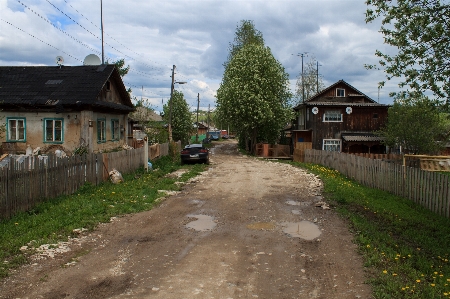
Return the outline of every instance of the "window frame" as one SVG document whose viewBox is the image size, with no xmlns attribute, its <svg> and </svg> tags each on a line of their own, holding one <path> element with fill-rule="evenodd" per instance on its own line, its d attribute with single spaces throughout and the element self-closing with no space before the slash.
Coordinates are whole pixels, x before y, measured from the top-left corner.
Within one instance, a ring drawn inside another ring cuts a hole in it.
<svg viewBox="0 0 450 299">
<path fill-rule="evenodd" d="M 326 151 L 330 151 L 341 152 L 341 149 L 342 143 L 340 139 L 323 139 L 322 150 Z M 338 150 L 330 150 L 325 148 L 328 146 L 334 146 L 334 147 L 338 146 Z M 329 142 L 335 142 L 335 144 L 326 144 Z"/>
<path fill-rule="evenodd" d="M 343 122 L 343 115 L 340 110 L 325 110 L 325 111 L 323 115 L 323 122 Z M 326 116 L 331 114 L 334 114 L 338 116 L 339 119 L 337 120 L 332 120 L 326 119 L 331 117 L 327 116 L 329 117 Z"/>
<path fill-rule="evenodd" d="M 97 121 L 97 143 L 106 143 L 106 118 L 98 118 Z"/>
<path fill-rule="evenodd" d="M 7 142 L 26 142 L 26 118 L 24 117 L 7 117 L 6 120 L 6 138 Z M 16 124 L 16 130 L 15 135 L 16 133 L 16 139 L 13 139 L 11 138 L 10 129 L 11 128 L 10 121 L 20 121 L 18 120 L 23 121 L 23 139 L 19 139 L 20 133 L 18 130 L 18 126 Z"/>
<path fill-rule="evenodd" d="M 120 124 L 119 119 L 111 119 L 111 140 L 115 141 L 119 141 L 120 139 Z M 114 124 L 117 123 L 117 132 L 116 130 L 116 126 L 115 128 Z"/>
<path fill-rule="evenodd" d="M 60 144 L 64 143 L 64 119 L 62 118 L 44 118 L 43 121 L 43 135 L 44 133 L 43 140 L 44 138 L 43 142 L 45 143 Z M 53 133 L 52 131 L 53 136 L 53 140 L 47 140 L 47 121 L 52 121 L 53 127 Z M 56 128 L 55 123 L 56 121 L 60 121 L 61 123 L 61 140 L 55 140 L 55 135 L 56 137 L 55 131 L 56 133 L 55 128 Z"/>
<path fill-rule="evenodd" d="M 336 88 L 336 97 L 345 97 L 345 89 L 343 88 Z M 340 95 L 340 92 L 341 90 L 343 95 Z"/>
</svg>

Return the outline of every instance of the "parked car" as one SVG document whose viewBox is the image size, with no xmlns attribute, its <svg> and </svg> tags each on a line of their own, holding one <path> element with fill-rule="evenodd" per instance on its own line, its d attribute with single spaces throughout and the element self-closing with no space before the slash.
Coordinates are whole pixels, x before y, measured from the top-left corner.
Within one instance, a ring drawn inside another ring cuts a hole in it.
<svg viewBox="0 0 450 299">
<path fill-rule="evenodd" d="M 189 144 L 191 145 L 186 145 L 180 154 L 182 164 L 192 162 L 199 162 L 209 164 L 209 149 L 205 147 L 201 144 Z"/>
</svg>

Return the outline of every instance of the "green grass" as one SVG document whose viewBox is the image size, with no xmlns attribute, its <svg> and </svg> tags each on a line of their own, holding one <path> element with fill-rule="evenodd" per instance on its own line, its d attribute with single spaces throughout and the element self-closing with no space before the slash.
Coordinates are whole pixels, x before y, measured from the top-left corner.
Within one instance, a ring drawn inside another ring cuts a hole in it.
<svg viewBox="0 0 450 299">
<path fill-rule="evenodd" d="M 69 196 L 63 196 L 49 200 L 24 213 L 20 213 L 11 219 L 0 221 L 0 278 L 8 276 L 11 270 L 27 262 L 27 256 L 19 250 L 21 246 L 28 245 L 32 241 L 33 246 L 37 247 L 43 244 L 55 243 L 59 241 L 66 241 L 68 236 L 75 237 L 73 230 L 79 228 L 93 229 L 100 223 L 109 221 L 111 217 L 148 210 L 157 204 L 156 200 L 163 196 L 157 190 L 179 190 L 180 187 L 175 184 L 176 180 L 185 182 L 205 170 L 207 165 L 199 164 L 182 166 L 189 170 L 178 179 L 166 177 L 167 174 L 181 168 L 179 161 L 173 161 L 168 157 L 164 157 L 154 162 L 153 167 L 154 171 L 146 172 L 142 169 L 130 174 L 123 175 L 124 183 L 114 185 L 110 181 L 97 186 L 86 184 L 74 194 Z"/>
<path fill-rule="evenodd" d="M 324 195 L 331 203 L 339 213 L 349 220 L 360 252 L 363 256 L 370 278 L 367 282 L 372 285 L 375 298 L 387 298 L 406 299 L 421 298 L 425 299 L 450 297 L 450 220 L 446 218 L 435 214 L 411 201 L 380 190 L 365 187 L 343 176 L 339 172 L 318 165 L 290 162 L 293 165 L 304 168 L 315 174 L 319 175 L 324 184 Z"/>
</svg>

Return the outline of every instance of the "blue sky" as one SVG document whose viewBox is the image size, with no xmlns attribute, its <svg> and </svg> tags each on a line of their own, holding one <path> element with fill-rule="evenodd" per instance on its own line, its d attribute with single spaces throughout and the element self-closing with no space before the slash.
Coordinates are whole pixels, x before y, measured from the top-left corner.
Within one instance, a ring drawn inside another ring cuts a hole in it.
<svg viewBox="0 0 450 299">
<path fill-rule="evenodd" d="M 176 65 L 175 80 L 188 82 L 183 85 L 176 85 L 176 89 L 183 92 L 190 107 L 196 107 L 198 92 L 200 96 L 200 106 L 204 109 L 215 106 L 215 96 L 224 72 L 223 64 L 227 57 L 229 43 L 233 41 L 236 28 L 241 20 L 252 20 L 258 30 L 262 32 L 266 45 L 271 48 L 273 54 L 290 75 L 291 87 L 294 93 L 296 79 L 301 72 L 301 58 L 293 54 L 308 52 L 308 57 L 304 57 L 304 64 L 314 56 L 320 63 L 319 72 L 326 87 L 342 79 L 372 98 L 386 104 L 393 103 L 388 93 L 399 90 L 396 82 L 388 82 L 379 92 L 377 83 L 385 79 L 383 71 L 365 70 L 364 64 L 376 64 L 375 50 L 394 51 L 383 43 L 383 36 L 379 33 L 380 23 L 366 24 L 364 20 L 366 6 L 362 0 L 199 0 L 153 0 L 143 1 L 103 0 L 103 12 L 105 60 L 112 61 L 123 58 L 131 68 L 129 74 L 124 77 L 125 86 L 132 88 L 134 97 L 147 99 L 156 110 L 160 110 L 162 101 L 166 102 L 170 95 L 171 73 L 172 65 Z M 91 53 L 101 57 L 100 0 L 0 0 L 0 65 L 56 65 L 55 56 L 63 56 L 65 65 L 82 65 L 84 58 Z"/>
</svg>

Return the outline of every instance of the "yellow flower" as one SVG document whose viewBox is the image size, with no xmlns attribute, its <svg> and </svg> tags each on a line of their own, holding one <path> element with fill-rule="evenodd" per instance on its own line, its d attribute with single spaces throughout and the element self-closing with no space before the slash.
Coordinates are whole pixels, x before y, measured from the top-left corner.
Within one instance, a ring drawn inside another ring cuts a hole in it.
<svg viewBox="0 0 450 299">
<path fill-rule="evenodd" d="M 387 274 L 387 270 L 383 270 L 383 273 L 386 274 Z"/>
<path fill-rule="evenodd" d="M 436 284 L 431 284 L 432 287 L 436 286 L 434 285 Z"/>
<path fill-rule="evenodd" d="M 391 274 L 394 276 L 397 276 L 397 274 L 395 273 Z"/>
<path fill-rule="evenodd" d="M 419 283 L 422 281 L 419 279 L 417 279 L 416 282 Z"/>
</svg>

